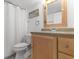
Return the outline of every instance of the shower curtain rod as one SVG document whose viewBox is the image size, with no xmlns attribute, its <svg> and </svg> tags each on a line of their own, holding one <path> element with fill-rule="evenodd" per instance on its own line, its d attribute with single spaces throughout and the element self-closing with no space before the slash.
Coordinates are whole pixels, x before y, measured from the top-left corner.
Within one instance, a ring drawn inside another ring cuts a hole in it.
<svg viewBox="0 0 79 59">
<path fill-rule="evenodd" d="M 26 9 L 14 4 L 8 1 L 4 1 L 6 0 L 3 1 L 13 5 L 17 7 L 20 7 L 22 9 L 26 10 Z"/>
</svg>

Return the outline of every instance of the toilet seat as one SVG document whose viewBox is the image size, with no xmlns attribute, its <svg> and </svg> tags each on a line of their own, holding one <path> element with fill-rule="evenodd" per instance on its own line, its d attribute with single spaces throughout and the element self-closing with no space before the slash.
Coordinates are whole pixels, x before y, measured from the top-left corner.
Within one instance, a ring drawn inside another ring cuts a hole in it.
<svg viewBox="0 0 79 59">
<path fill-rule="evenodd" d="M 19 43 L 13 46 L 16 48 L 19 48 L 26 47 L 29 45 L 25 43 Z"/>
<path fill-rule="evenodd" d="M 14 46 L 14 51 L 17 52 L 23 50 L 25 50 L 29 44 L 23 43 L 19 43 L 15 45 Z"/>
</svg>

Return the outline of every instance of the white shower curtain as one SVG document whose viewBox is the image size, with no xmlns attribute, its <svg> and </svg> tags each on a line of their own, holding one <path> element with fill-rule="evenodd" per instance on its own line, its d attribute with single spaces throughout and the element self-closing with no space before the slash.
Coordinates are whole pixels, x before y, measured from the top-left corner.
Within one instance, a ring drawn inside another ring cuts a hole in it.
<svg viewBox="0 0 79 59">
<path fill-rule="evenodd" d="M 27 20 L 26 11 L 23 9 L 18 8 L 20 7 L 16 7 L 16 18 L 15 23 L 16 21 L 16 27 L 15 25 L 16 29 L 16 36 L 17 42 L 20 42 L 22 38 L 27 32 Z"/>
<path fill-rule="evenodd" d="M 5 31 L 5 35 L 4 44 L 5 42 L 4 46 L 5 44 L 4 50 L 5 54 L 4 52 L 4 57 L 10 56 L 10 55 L 14 53 L 13 48 L 13 47 L 17 42 L 21 42 L 20 41 L 24 34 L 25 35 L 27 31 L 27 24 L 26 20 L 27 20 L 26 14 L 26 10 L 22 9 L 19 7 L 17 7 L 13 5 L 6 2 L 3 4 L 5 4 L 4 7 L 5 11 L 4 9 L 5 14 L 4 18 L 5 16 L 4 22 L 5 20 L 5 28 L 4 33 Z"/>
<path fill-rule="evenodd" d="M 5 47 L 4 47 L 5 49 L 4 53 L 5 51 L 5 57 L 6 57 L 12 54 L 13 53 L 12 49 L 15 42 L 15 23 L 14 25 L 15 21 L 15 7 L 13 5 L 6 3 L 5 4 L 5 41 L 4 39 L 5 43 Z"/>
</svg>

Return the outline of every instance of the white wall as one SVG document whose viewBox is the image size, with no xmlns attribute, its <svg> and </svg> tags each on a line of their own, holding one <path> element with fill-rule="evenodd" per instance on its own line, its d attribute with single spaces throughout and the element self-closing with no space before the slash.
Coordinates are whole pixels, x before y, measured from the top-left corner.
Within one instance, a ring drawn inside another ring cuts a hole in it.
<svg viewBox="0 0 79 59">
<path fill-rule="evenodd" d="M 67 17 L 68 20 L 67 21 L 68 25 L 66 26 L 70 27 L 74 27 L 74 0 L 67 0 L 67 13 L 68 17 L 67 15 L 68 19 Z"/>
<path fill-rule="evenodd" d="M 40 31 L 41 29 L 42 27 L 43 29 L 43 19 L 44 21 L 43 14 L 44 16 L 43 11 L 43 4 L 41 3 L 34 5 L 33 6 L 28 8 L 28 12 L 29 12 L 38 8 L 39 8 L 40 12 L 39 10 L 40 16 L 32 19 L 29 19 L 30 23 L 29 21 L 28 26 L 29 24 L 28 29 L 30 30 L 27 30 L 31 32 L 32 31 Z M 67 27 L 74 27 L 74 13 L 73 4 L 73 0 L 67 0 L 67 16 L 68 14 L 67 18 L 68 16 L 67 23 Z M 35 21 L 37 20 L 41 20 L 40 21 L 41 24 L 38 26 L 35 25 Z"/>
<path fill-rule="evenodd" d="M 39 9 L 39 16 L 37 17 L 35 17 L 31 19 L 28 18 L 28 32 L 36 31 L 40 31 L 41 29 L 42 27 L 43 29 L 43 8 L 42 3 L 37 3 L 39 4 L 36 4 L 31 7 L 27 9 L 28 13 L 36 9 Z M 38 21 L 39 19 L 40 24 L 39 25 L 35 25 L 35 21 Z"/>
</svg>

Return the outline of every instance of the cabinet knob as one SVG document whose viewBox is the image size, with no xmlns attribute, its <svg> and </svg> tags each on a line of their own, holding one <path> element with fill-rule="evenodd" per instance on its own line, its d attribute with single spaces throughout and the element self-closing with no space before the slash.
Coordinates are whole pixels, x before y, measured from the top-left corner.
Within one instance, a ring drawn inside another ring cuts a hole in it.
<svg viewBox="0 0 79 59">
<path fill-rule="evenodd" d="M 65 48 L 69 48 L 69 45 L 65 45 Z"/>
</svg>

